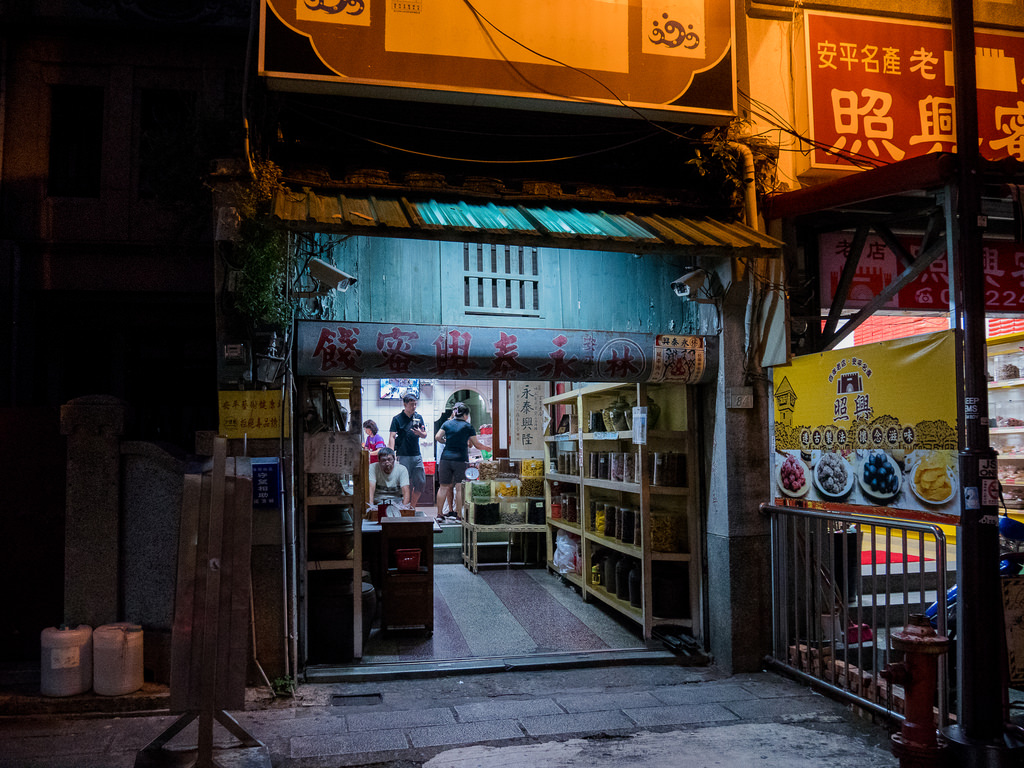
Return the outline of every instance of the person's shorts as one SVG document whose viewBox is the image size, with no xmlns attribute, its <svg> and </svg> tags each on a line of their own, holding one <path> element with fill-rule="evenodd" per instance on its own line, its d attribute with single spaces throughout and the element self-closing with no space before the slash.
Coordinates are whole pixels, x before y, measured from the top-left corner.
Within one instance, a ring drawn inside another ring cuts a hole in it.
<svg viewBox="0 0 1024 768">
<path fill-rule="evenodd" d="M 403 456 L 397 456 L 399 463 L 407 468 L 409 475 L 410 489 L 414 492 L 421 492 L 426 483 L 426 476 L 422 456 Z"/>
<path fill-rule="evenodd" d="M 441 459 L 438 464 L 438 477 L 440 485 L 453 485 L 465 480 L 465 473 L 468 466 L 468 462 L 464 461 Z"/>
</svg>

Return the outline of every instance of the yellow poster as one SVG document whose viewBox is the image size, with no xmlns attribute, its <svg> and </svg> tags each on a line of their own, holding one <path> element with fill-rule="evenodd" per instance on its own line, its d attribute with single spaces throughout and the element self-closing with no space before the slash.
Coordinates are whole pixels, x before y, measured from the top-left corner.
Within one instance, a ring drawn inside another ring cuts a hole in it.
<svg viewBox="0 0 1024 768">
<path fill-rule="evenodd" d="M 219 403 L 219 433 L 229 438 L 278 438 L 282 436 L 282 423 L 284 426 L 283 438 L 289 437 L 289 422 L 286 403 L 280 391 L 220 391 L 218 395 Z"/>
<path fill-rule="evenodd" d="M 945 522 L 959 517 L 956 339 L 953 330 L 797 357 L 789 366 L 775 368 L 774 386 L 775 456 L 772 480 L 777 503 L 855 512 L 871 506 L 876 514 L 900 510 L 899 516 Z"/>
</svg>

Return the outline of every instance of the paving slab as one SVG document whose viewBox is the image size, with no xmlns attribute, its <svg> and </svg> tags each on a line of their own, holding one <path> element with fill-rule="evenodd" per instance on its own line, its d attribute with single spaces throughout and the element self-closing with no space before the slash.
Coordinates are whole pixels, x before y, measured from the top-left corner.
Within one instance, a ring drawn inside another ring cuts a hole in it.
<svg viewBox="0 0 1024 768">
<path fill-rule="evenodd" d="M 694 704 L 690 705 L 678 705 L 625 710 L 625 714 L 642 727 L 669 725 L 722 722 L 740 719 L 735 713 L 718 704 Z"/>
<path fill-rule="evenodd" d="M 530 699 L 514 700 L 503 699 L 455 706 L 460 722 L 468 722 L 504 718 L 514 718 L 522 716 L 533 716 L 555 714 L 560 714 L 564 712 L 552 699 Z"/>
<path fill-rule="evenodd" d="M 515 720 L 497 720 L 454 724 L 446 726 L 436 726 L 410 730 L 409 735 L 414 747 L 426 747 L 459 744 L 471 744 L 489 741 L 496 741 L 521 738 L 524 736 L 523 730 Z"/>
<path fill-rule="evenodd" d="M 289 740 L 289 757 L 300 757 L 346 755 L 403 750 L 409 748 L 409 742 L 403 730 L 379 730 L 362 732 L 339 734 L 324 734 L 294 737 Z"/>
<path fill-rule="evenodd" d="M 599 693 L 560 697 L 555 698 L 555 702 L 567 712 L 586 712 L 654 706 L 659 706 L 665 703 L 675 703 L 661 700 L 649 691 L 633 691 L 629 692 Z"/>
<path fill-rule="evenodd" d="M 598 711 L 567 714 L 520 718 L 519 722 L 530 736 L 541 736 L 561 734 L 599 733 L 628 731 L 635 727 L 633 721 L 620 711 Z"/>
</svg>

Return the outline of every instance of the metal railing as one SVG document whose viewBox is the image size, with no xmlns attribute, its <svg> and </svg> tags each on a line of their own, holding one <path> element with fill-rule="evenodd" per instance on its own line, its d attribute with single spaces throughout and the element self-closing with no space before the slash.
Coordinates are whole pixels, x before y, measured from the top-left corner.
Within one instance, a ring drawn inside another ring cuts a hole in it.
<svg viewBox="0 0 1024 768">
<path fill-rule="evenodd" d="M 771 516 L 773 615 L 773 665 L 879 715 L 896 720 L 903 720 L 902 689 L 886 681 L 880 673 L 890 663 L 889 633 L 903 629 L 911 614 L 924 614 L 932 603 L 937 634 L 946 635 L 946 537 L 939 526 L 925 523 L 762 504 L 762 511 Z M 940 663 L 937 704 L 940 728 L 947 722 L 949 691 L 945 666 Z"/>
</svg>

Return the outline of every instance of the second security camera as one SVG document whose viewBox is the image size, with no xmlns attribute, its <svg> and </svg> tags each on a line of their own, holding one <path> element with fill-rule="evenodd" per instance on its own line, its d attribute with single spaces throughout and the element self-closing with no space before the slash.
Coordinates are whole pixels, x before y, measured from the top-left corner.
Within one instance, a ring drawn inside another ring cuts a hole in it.
<svg viewBox="0 0 1024 768">
<path fill-rule="evenodd" d="M 349 287 L 357 282 L 357 278 L 318 258 L 312 258 L 309 263 L 309 273 L 316 281 L 326 288 L 345 292 Z"/>
<path fill-rule="evenodd" d="M 691 299 L 696 297 L 705 280 L 705 272 L 700 269 L 693 269 L 672 282 L 671 286 L 677 296 L 681 298 Z"/>
</svg>

